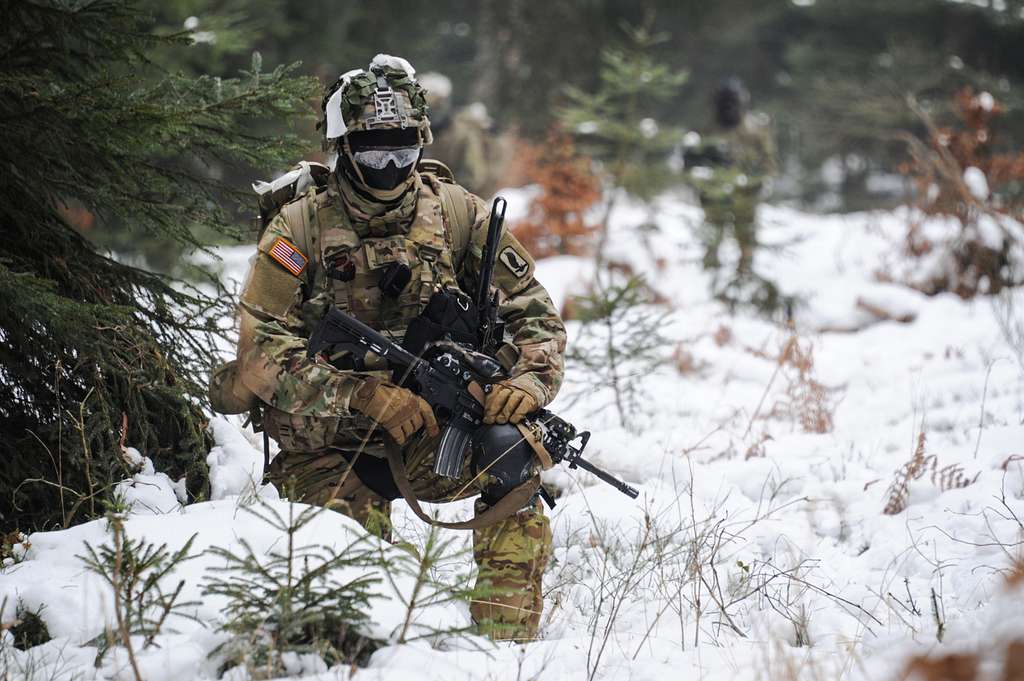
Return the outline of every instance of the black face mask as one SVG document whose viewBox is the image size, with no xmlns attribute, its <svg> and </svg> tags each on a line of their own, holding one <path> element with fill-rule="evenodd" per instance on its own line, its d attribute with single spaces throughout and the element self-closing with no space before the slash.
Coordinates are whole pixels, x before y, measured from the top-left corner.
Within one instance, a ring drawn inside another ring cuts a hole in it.
<svg viewBox="0 0 1024 681">
<path fill-rule="evenodd" d="M 719 86 L 713 97 L 713 104 L 716 122 L 724 128 L 732 128 L 741 124 L 744 116 L 749 95 L 741 82 L 735 78 L 730 78 Z"/>
<path fill-rule="evenodd" d="M 417 152 L 415 159 L 403 166 L 394 160 L 388 161 L 384 167 L 375 167 L 359 161 L 360 152 L 367 152 L 389 150 L 408 150 L 419 147 L 418 132 L 412 128 L 404 129 L 387 129 L 355 132 L 350 135 L 348 140 L 354 161 L 362 177 L 370 188 L 389 192 L 404 183 L 414 170 L 419 157 Z M 407 153 L 404 160 L 410 160 Z"/>
<path fill-rule="evenodd" d="M 405 182 L 415 167 L 415 163 L 400 168 L 396 166 L 394 162 L 389 162 L 385 168 L 380 170 L 372 168 L 362 164 L 357 164 L 362 175 L 367 185 L 372 188 L 387 191 L 394 189 Z"/>
</svg>

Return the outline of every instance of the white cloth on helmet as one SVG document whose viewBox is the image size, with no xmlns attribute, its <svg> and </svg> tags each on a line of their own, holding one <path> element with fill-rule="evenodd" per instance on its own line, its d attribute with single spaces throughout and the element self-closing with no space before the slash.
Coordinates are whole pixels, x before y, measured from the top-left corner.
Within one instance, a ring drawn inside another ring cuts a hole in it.
<svg viewBox="0 0 1024 681">
<path fill-rule="evenodd" d="M 344 136 L 347 131 L 347 125 L 343 117 L 341 105 L 342 93 L 356 75 L 363 73 L 365 69 L 353 69 L 341 76 L 342 83 L 329 98 L 325 108 L 326 126 L 326 139 L 335 139 Z"/>
<path fill-rule="evenodd" d="M 252 188 L 257 194 L 262 195 L 270 192 L 274 192 L 281 188 L 294 182 L 305 172 L 308 173 L 308 167 L 305 171 L 301 168 L 296 168 L 269 182 L 257 181 L 252 184 Z"/>
<path fill-rule="evenodd" d="M 326 126 L 326 138 L 330 140 L 344 136 L 348 132 L 347 125 L 344 119 L 341 105 L 343 92 L 349 84 L 352 78 L 366 71 L 363 69 L 354 69 L 341 76 L 342 83 L 335 91 L 328 100 L 325 108 Z M 376 67 L 388 67 L 403 71 L 415 82 L 415 70 L 409 62 L 403 58 L 385 54 L 377 54 L 369 64 L 369 69 Z"/>
<path fill-rule="evenodd" d="M 376 66 L 383 67 L 388 67 L 404 71 L 409 77 L 415 81 L 415 70 L 409 62 L 403 58 L 385 54 L 377 54 L 371 62 L 370 69 Z"/>
</svg>

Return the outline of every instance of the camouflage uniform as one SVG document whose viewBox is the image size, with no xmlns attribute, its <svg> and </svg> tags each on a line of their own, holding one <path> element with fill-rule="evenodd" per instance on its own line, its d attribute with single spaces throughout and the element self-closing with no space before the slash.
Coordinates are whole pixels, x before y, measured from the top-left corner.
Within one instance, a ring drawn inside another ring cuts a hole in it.
<svg viewBox="0 0 1024 681">
<path fill-rule="evenodd" d="M 700 144 L 686 150 L 686 156 L 697 160 L 689 162 L 691 182 L 697 190 L 705 216 L 705 226 L 702 236 L 705 247 L 704 265 L 708 270 L 719 267 L 718 251 L 730 229 L 740 250 L 739 273 L 750 272 L 756 245 L 756 209 L 765 178 L 775 173 L 774 145 L 767 125 L 758 115 L 746 115 L 740 125 L 728 129 L 719 127 L 702 137 Z"/>
<path fill-rule="evenodd" d="M 440 181 L 433 175 L 412 174 L 410 188 L 395 203 L 385 204 L 365 199 L 342 173 L 333 173 L 326 191 L 309 190 L 305 198 L 307 247 L 297 238 L 287 209 L 273 219 L 260 239 L 257 256 L 241 297 L 242 331 L 239 354 L 241 380 L 264 404 L 264 424 L 281 449 L 268 474 L 290 497 L 335 508 L 385 535 L 390 503 L 363 484 L 349 469 L 353 456 L 383 456 L 385 443 L 371 419 L 349 407 L 353 394 L 367 377 L 391 378 L 385 367 L 368 366 L 365 372 L 341 371 L 326 363 L 306 359 L 307 337 L 329 308 L 333 305 L 399 341 L 434 292 L 442 286 L 474 290 L 487 229 L 488 209 L 481 199 L 456 186 L 473 228 L 466 252 L 454 252 L 451 242 L 453 216 L 443 213 Z M 550 553 L 551 533 L 539 503 L 499 523 L 473 533 L 474 556 L 479 567 L 478 583 L 489 596 L 470 605 L 474 618 L 494 637 L 524 639 L 536 636 L 541 610 L 541 578 Z M 493 281 L 499 290 L 499 314 L 505 322 L 507 346 L 503 350 L 512 376 L 528 385 L 544 405 L 554 397 L 562 379 L 565 329 L 545 289 L 533 278 L 534 261 L 508 231 L 502 237 Z M 467 469 L 460 480 L 444 479 L 433 474 L 433 459 L 438 439 L 421 430 L 404 445 L 403 453 L 417 499 L 436 502 L 465 498 L 480 493 L 483 481 L 473 480 Z M 412 279 L 396 299 L 383 296 L 378 286 L 381 270 L 396 261 L 411 267 Z M 271 255 L 282 240 L 310 259 L 301 277 L 291 272 Z"/>
</svg>

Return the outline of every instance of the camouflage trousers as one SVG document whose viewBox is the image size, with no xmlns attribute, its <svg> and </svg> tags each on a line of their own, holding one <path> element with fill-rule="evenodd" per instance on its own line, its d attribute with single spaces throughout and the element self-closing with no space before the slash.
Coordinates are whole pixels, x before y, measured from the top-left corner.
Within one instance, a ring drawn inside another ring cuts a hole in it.
<svg viewBox="0 0 1024 681">
<path fill-rule="evenodd" d="M 727 195 L 718 195 L 708 192 L 700 192 L 700 202 L 705 214 L 705 223 L 702 238 L 705 248 L 704 265 L 705 269 L 717 269 L 720 265 L 718 251 L 730 230 L 740 251 L 740 258 L 737 268 L 739 272 L 746 272 L 751 270 L 754 252 L 757 246 L 756 231 L 756 210 L 760 188 L 753 189 L 747 188 L 737 188 Z"/>
<path fill-rule="evenodd" d="M 533 506 L 493 525 L 473 531 L 473 551 L 478 573 L 470 612 L 482 632 L 494 639 L 532 640 L 537 637 L 543 605 L 542 576 L 550 556 L 552 541 L 550 526 L 540 501 L 536 500 Z M 351 469 L 343 449 L 329 448 L 315 452 L 281 451 L 271 464 L 267 475 L 285 495 L 296 500 L 331 508 L 355 519 L 377 535 L 390 539 L 390 502 L 366 486 Z M 471 474 L 468 458 L 460 478 L 452 479 L 434 475 L 434 458 L 439 440 L 420 433 L 405 446 L 403 451 L 411 485 L 419 501 L 439 503 L 467 498 L 481 493 L 481 481 Z M 478 499 L 475 510 L 480 513 L 486 506 Z"/>
</svg>

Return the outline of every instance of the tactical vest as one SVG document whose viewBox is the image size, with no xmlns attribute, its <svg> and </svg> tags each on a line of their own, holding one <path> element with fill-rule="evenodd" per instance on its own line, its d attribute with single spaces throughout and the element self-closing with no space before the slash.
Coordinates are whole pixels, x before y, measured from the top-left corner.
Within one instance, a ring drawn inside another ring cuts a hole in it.
<svg viewBox="0 0 1024 681">
<path fill-rule="evenodd" d="M 411 319 L 418 315 L 437 286 L 457 286 L 457 273 L 467 252 L 472 228 L 465 197 L 447 167 L 438 161 L 424 160 L 419 163 L 420 185 L 416 211 L 405 234 L 359 238 L 340 199 L 326 191 L 327 168 L 318 164 L 300 164 L 280 182 L 258 187 L 263 228 L 280 211 L 288 222 L 294 242 L 310 260 L 304 272 L 304 311 L 309 333 L 331 303 L 378 329 L 401 339 Z M 237 359 L 218 366 L 212 375 L 209 393 L 212 407 L 217 413 L 234 414 L 256 409 L 259 401 L 239 381 Z M 408 265 L 413 276 L 396 299 L 383 299 L 379 287 L 382 270 L 395 261 Z M 303 190 L 295 201 L 297 188 Z"/>
<path fill-rule="evenodd" d="M 471 226 L 461 190 L 429 173 L 422 173 L 414 215 L 403 233 L 378 236 L 359 235 L 341 197 L 333 192 L 311 188 L 304 196 L 281 208 L 297 247 L 310 257 L 304 273 L 303 315 L 308 335 L 332 304 L 400 343 L 411 320 L 420 314 L 437 287 L 458 287 L 457 272 L 468 249 Z M 292 416 L 271 407 L 263 411 L 266 424 L 282 448 L 309 451 L 329 445 L 358 448 L 371 456 L 383 458 L 386 449 L 378 436 L 368 441 L 366 436 L 375 428 L 372 420 L 361 414 L 322 418 Z M 379 283 L 385 269 L 394 262 L 409 266 L 412 276 L 395 299 L 383 295 Z M 362 354 L 358 361 L 366 363 L 361 373 L 389 381 L 393 372 L 382 360 L 375 364 Z M 344 352 L 330 358 L 338 366 L 344 365 Z"/>
<path fill-rule="evenodd" d="M 353 315 L 360 321 L 400 342 L 413 318 L 420 314 L 434 292 L 442 288 L 459 288 L 458 273 L 468 250 L 472 226 L 463 190 L 456 185 L 449 169 L 438 162 L 421 161 L 416 209 L 405 225 L 353 223 L 341 197 L 321 186 L 309 188 L 302 197 L 280 209 L 292 232 L 293 242 L 310 258 L 303 275 L 303 315 L 309 333 L 332 305 Z M 397 265 L 407 267 L 411 278 L 395 297 L 383 294 L 381 281 L 388 269 Z"/>
<path fill-rule="evenodd" d="M 421 313 L 433 292 L 442 287 L 458 288 L 456 253 L 450 235 L 455 229 L 447 228 L 441 195 L 443 189 L 440 182 L 430 175 L 423 175 L 414 215 L 405 233 L 393 233 L 383 236 L 359 235 L 339 197 L 323 192 L 314 196 L 316 223 L 310 246 L 311 256 L 315 261 L 310 292 L 313 298 L 325 291 L 330 304 L 351 314 L 368 325 L 397 339 L 402 338 L 410 321 Z M 411 278 L 395 297 L 385 295 L 380 285 L 385 273 L 396 265 L 405 266 L 411 273 Z M 464 225 L 462 230 L 468 242 L 469 228 Z"/>
</svg>

